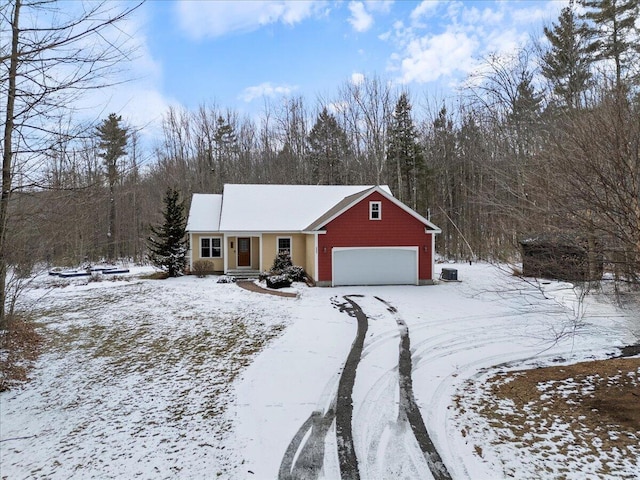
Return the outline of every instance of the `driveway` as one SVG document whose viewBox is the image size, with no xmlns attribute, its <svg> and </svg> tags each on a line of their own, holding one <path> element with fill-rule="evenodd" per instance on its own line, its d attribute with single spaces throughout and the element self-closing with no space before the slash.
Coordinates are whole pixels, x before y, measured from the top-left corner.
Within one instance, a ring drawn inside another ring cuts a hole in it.
<svg viewBox="0 0 640 480">
<path fill-rule="evenodd" d="M 559 338 L 557 333 L 563 324 L 572 325 L 571 304 L 575 295 L 568 284 L 553 284 L 553 297 L 490 266 L 470 268 L 468 278 L 462 270 L 463 282 L 426 287 L 360 287 L 302 290 L 292 313 L 297 316 L 286 332 L 255 360 L 236 387 L 235 433 L 249 478 L 307 479 L 454 478 L 494 478 L 501 466 L 478 456 L 476 446 L 458 426 L 453 398 L 465 381 L 491 369 L 551 362 L 561 356 L 570 362 L 621 343 L 615 329 L 602 329 L 602 324 L 587 333 Z M 602 306 L 592 305 L 590 309 L 595 315 Z"/>
</svg>

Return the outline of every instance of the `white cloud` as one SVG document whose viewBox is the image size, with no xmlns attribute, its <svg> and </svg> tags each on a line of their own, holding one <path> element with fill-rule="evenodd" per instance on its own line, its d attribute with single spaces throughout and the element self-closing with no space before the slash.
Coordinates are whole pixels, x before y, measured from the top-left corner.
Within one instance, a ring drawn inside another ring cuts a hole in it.
<svg viewBox="0 0 640 480">
<path fill-rule="evenodd" d="M 529 33 L 523 30 L 517 30 L 513 28 L 499 30 L 497 29 L 488 33 L 484 40 L 483 56 L 484 55 L 495 53 L 500 55 L 505 54 L 513 54 L 529 40 Z"/>
<path fill-rule="evenodd" d="M 410 14 L 410 19 L 414 22 L 418 22 L 434 13 L 439 6 L 439 2 L 436 0 L 423 0 Z"/>
<path fill-rule="evenodd" d="M 269 1 L 195 1 L 181 0 L 177 6 L 178 21 L 182 29 L 190 36 L 194 38 L 216 37 L 235 32 L 245 32 L 255 30 L 263 26 L 279 22 L 288 25 L 293 25 L 315 15 L 322 15 L 325 1 L 304 0 L 296 1 L 275 0 Z"/>
<path fill-rule="evenodd" d="M 456 73 L 467 73 L 471 70 L 473 63 L 473 55 L 479 46 L 476 39 L 468 36 L 464 33 L 447 31 L 442 34 L 414 39 L 407 46 L 407 55 L 401 60 L 401 83 L 408 83 L 412 82 L 423 83 L 437 80 L 443 76 L 450 76 Z"/>
<path fill-rule="evenodd" d="M 513 10 L 512 17 L 515 23 L 526 25 L 530 25 L 533 23 L 539 23 L 542 21 L 548 22 L 549 21 L 556 20 L 561 8 L 565 6 L 563 2 L 557 2 L 552 1 L 544 3 L 537 3 L 533 6 L 528 8 L 520 8 Z"/>
<path fill-rule="evenodd" d="M 366 11 L 365 6 L 363 2 L 355 1 L 349 2 L 349 9 L 351 13 L 351 16 L 348 21 L 353 27 L 356 31 L 360 32 L 364 32 L 368 30 L 374 24 L 373 16 Z"/>
<path fill-rule="evenodd" d="M 328 111 L 333 114 L 336 115 L 341 113 L 347 110 L 349 106 L 348 102 L 344 101 L 340 102 L 333 102 L 326 105 Z"/>
<path fill-rule="evenodd" d="M 258 85 L 245 88 L 238 97 L 240 99 L 248 103 L 258 98 L 283 96 L 287 96 L 298 88 L 296 86 L 284 85 L 274 85 L 269 82 L 265 82 Z"/>
<path fill-rule="evenodd" d="M 394 0 L 367 0 L 366 3 L 368 10 L 376 12 L 385 13 L 389 13 L 393 4 L 394 4 Z"/>
<path fill-rule="evenodd" d="M 461 11 L 461 20 L 463 24 L 470 25 L 480 26 L 483 28 L 494 26 L 501 23 L 504 19 L 504 10 L 495 10 L 488 8 L 481 10 L 475 7 L 472 7 Z"/>
<path fill-rule="evenodd" d="M 528 42 L 534 24 L 539 24 L 541 19 L 556 17 L 564 2 L 550 1 L 540 2 L 527 6 L 514 2 L 497 2 L 491 6 L 481 8 L 472 2 L 464 3 L 459 1 L 443 2 L 424 0 L 409 15 L 409 25 L 396 21 L 390 34 L 380 40 L 388 40 L 395 45 L 395 52 L 390 55 L 388 70 L 395 72 L 400 83 L 424 83 L 444 80 L 450 83 L 457 83 L 477 66 L 481 58 L 489 54 L 511 54 Z"/>
<path fill-rule="evenodd" d="M 351 83 L 356 86 L 361 84 L 364 82 L 365 76 L 364 74 L 356 72 L 353 72 L 351 76 Z"/>
</svg>

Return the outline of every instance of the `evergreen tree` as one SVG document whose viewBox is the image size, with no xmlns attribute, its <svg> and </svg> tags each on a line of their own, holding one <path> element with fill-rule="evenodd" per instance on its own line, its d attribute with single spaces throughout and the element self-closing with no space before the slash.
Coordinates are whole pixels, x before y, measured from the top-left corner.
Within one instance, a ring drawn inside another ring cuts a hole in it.
<svg viewBox="0 0 640 480">
<path fill-rule="evenodd" d="M 582 17 L 588 21 L 585 31 L 589 38 L 587 51 L 593 54 L 593 60 L 612 60 L 615 64 L 615 73 L 616 85 L 619 89 L 622 85 L 623 72 L 637 64 L 639 49 L 637 38 L 637 30 L 635 24 L 638 18 L 639 5 L 637 0 L 582 0 L 581 4 L 587 9 Z"/>
<path fill-rule="evenodd" d="M 510 121 L 518 127 L 528 126 L 532 126 L 539 117 L 542 101 L 542 97 L 535 89 L 532 83 L 533 75 L 529 72 L 523 72 L 516 88 L 516 94 L 513 100 L 512 109 L 509 117 Z"/>
<path fill-rule="evenodd" d="M 536 92 L 532 82 L 533 75 L 529 72 L 523 71 L 516 89 L 516 94 L 508 120 L 511 144 L 514 150 L 516 182 L 518 190 L 518 198 L 522 201 L 527 198 L 526 186 L 524 178 L 527 170 L 526 166 L 535 150 L 539 145 L 539 132 L 536 126 L 540 118 L 541 110 L 542 96 Z"/>
<path fill-rule="evenodd" d="M 151 227 L 151 231 L 154 236 L 149 237 L 148 245 L 151 252 L 150 259 L 154 265 L 166 271 L 170 277 L 175 277 L 181 275 L 186 265 L 186 255 L 185 224 L 184 205 L 179 199 L 179 194 L 176 189 L 170 188 L 165 192 L 164 203 L 164 212 L 163 210 L 164 223 L 158 227 Z"/>
<path fill-rule="evenodd" d="M 394 113 L 391 119 L 389 129 L 387 156 L 387 163 L 394 171 L 391 175 L 399 199 L 404 202 L 409 203 L 415 208 L 417 203 L 417 190 L 420 178 L 424 169 L 424 160 L 421 149 L 417 141 L 418 134 L 411 115 L 411 106 L 406 93 L 402 93 L 397 101 Z"/>
<path fill-rule="evenodd" d="M 107 237 L 107 258 L 112 261 L 115 257 L 116 233 L 116 210 L 115 187 L 119 176 L 118 165 L 117 163 L 120 158 L 127 154 L 126 149 L 129 135 L 127 128 L 121 126 L 122 117 L 115 114 L 111 113 L 96 129 L 99 140 L 99 147 L 102 151 L 98 155 L 103 159 L 106 171 L 109 188 L 109 217 Z"/>
<path fill-rule="evenodd" d="M 215 152 L 215 156 L 217 163 L 217 168 L 211 167 L 220 183 L 216 187 L 221 189 L 224 183 L 231 177 L 232 163 L 237 155 L 237 136 L 234 127 L 229 119 L 218 116 L 215 127 L 213 139 Z"/>
<path fill-rule="evenodd" d="M 325 107 L 319 115 L 316 122 L 307 138 L 309 149 L 309 155 L 312 165 L 312 174 L 311 183 L 318 184 L 338 185 L 345 183 L 344 160 L 349 156 L 349 151 L 347 135 L 338 123 L 334 115 L 329 113 Z"/>
<path fill-rule="evenodd" d="M 551 83 L 553 87 L 553 92 L 563 99 L 565 105 L 572 108 L 578 108 L 580 104 L 580 96 L 588 88 L 591 75 L 589 68 L 589 59 L 586 53 L 586 48 L 584 36 L 584 24 L 579 23 L 576 15 L 570 5 L 562 10 L 557 24 L 553 24 L 552 28 L 544 27 L 544 33 L 550 44 L 549 49 L 542 55 L 541 62 L 542 73 Z"/>
</svg>

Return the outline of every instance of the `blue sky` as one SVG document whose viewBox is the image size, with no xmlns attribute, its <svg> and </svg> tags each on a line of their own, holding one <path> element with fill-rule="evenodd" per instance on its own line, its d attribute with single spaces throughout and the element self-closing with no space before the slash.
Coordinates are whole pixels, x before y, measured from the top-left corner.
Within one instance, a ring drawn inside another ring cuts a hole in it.
<svg viewBox="0 0 640 480">
<path fill-rule="evenodd" d="M 364 75 L 376 75 L 413 94 L 447 96 L 475 68 L 482 57 L 492 53 L 505 53 L 542 34 L 542 26 L 555 21 L 566 0 L 494 1 L 320 1 L 149 1 L 139 9 L 126 28 L 139 50 L 127 74 L 135 79 L 102 97 L 110 102 L 105 111 L 117 111 L 136 125 L 153 125 L 171 105 L 194 109 L 205 103 L 236 110 L 242 115 L 258 115 L 267 99 L 271 104 L 284 96 L 302 96 L 313 105 L 319 95 L 329 100 L 345 82 L 358 81 Z"/>
</svg>

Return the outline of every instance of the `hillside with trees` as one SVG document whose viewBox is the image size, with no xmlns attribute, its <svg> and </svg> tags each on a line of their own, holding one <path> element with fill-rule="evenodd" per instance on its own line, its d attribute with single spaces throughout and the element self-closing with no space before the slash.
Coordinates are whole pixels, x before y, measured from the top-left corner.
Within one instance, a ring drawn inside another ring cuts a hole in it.
<svg viewBox="0 0 640 480">
<path fill-rule="evenodd" d="M 145 262 L 150 226 L 161 223 L 163 192 L 174 188 L 187 203 L 193 193 L 221 193 L 224 183 L 315 184 L 388 184 L 397 197 L 443 229 L 437 240 L 437 252 L 450 259 L 518 259 L 519 238 L 543 234 L 571 234 L 596 247 L 618 280 L 637 283 L 640 270 L 640 57 L 637 26 L 638 4 L 633 0 L 584 0 L 581 16 L 571 4 L 543 31 L 546 41 L 505 56 L 490 55 L 453 98 L 427 98 L 423 92 L 395 87 L 377 75 L 336 86 L 334 96 L 314 101 L 296 96 L 266 106 L 258 119 L 241 116 L 230 108 L 204 103 L 196 109 L 170 108 L 163 117 L 162 134 L 150 151 L 141 151 L 139 128 L 113 112 L 90 125 L 76 123 L 73 111 L 64 109 L 69 97 L 108 81 L 103 74 L 124 60 L 125 45 L 106 45 L 96 59 L 65 35 L 65 23 L 46 34 L 18 29 L 22 9 L 38 9 L 40 3 L 15 0 L 5 14 L 14 34 L 2 40 L 3 183 L 0 216 L 0 297 L 6 298 L 5 281 L 11 266 L 28 273 L 37 263 L 68 264 L 119 258 Z M 61 45 L 66 55 L 85 59 L 66 84 L 41 85 L 36 82 L 37 70 L 47 68 Z M 84 14 L 88 20 L 101 22 L 84 32 L 87 37 L 116 24 L 129 13 L 105 3 Z"/>
</svg>

